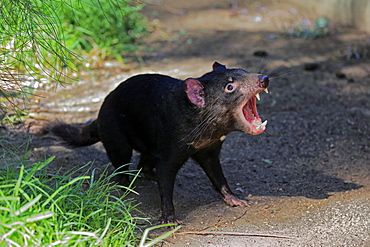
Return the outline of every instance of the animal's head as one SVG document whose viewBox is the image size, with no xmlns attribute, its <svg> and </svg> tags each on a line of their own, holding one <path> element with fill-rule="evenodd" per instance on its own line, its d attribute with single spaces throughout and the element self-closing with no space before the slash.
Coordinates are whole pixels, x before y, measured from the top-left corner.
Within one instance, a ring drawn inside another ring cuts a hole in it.
<svg viewBox="0 0 370 247">
<path fill-rule="evenodd" d="M 268 92 L 269 78 L 260 74 L 253 74 L 241 69 L 229 69 L 225 66 L 217 62 L 213 63 L 213 70 L 199 78 L 189 78 L 184 81 L 185 87 L 185 91 L 190 102 L 200 108 L 205 118 L 213 119 L 214 122 L 230 130 L 239 130 L 249 134 L 256 135 L 261 133 L 265 130 L 267 122 L 262 122 L 257 111 L 256 101 L 259 99 L 259 93 L 262 91 Z"/>
</svg>

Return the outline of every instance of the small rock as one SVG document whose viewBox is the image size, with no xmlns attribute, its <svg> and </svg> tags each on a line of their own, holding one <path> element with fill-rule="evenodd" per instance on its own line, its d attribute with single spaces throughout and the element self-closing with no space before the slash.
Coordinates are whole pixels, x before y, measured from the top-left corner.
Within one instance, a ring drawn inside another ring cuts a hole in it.
<svg viewBox="0 0 370 247">
<path fill-rule="evenodd" d="M 335 76 L 339 79 L 345 79 L 346 78 L 346 74 L 340 71 L 336 71 L 338 72 L 335 72 Z"/>
<path fill-rule="evenodd" d="M 236 191 L 242 193 L 245 191 L 241 188 L 239 187 L 234 190 Z"/>
<path fill-rule="evenodd" d="M 346 81 L 349 83 L 354 83 L 356 81 L 352 78 L 350 78 Z"/>
<path fill-rule="evenodd" d="M 308 71 L 312 71 L 316 70 L 320 67 L 318 63 L 305 63 L 303 66 L 304 70 Z"/>
<path fill-rule="evenodd" d="M 264 57 L 268 56 L 268 53 L 266 51 L 260 50 L 258 51 L 256 51 L 252 54 L 255 56 L 260 57 Z"/>
<path fill-rule="evenodd" d="M 349 110 L 352 112 L 359 112 L 366 117 L 370 117 L 370 109 L 359 107 L 353 107 Z"/>
</svg>

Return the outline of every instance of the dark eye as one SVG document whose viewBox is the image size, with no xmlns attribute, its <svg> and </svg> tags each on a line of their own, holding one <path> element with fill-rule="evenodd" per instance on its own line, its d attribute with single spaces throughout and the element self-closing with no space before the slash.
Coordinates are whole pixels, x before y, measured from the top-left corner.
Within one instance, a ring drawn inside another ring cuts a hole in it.
<svg viewBox="0 0 370 247">
<path fill-rule="evenodd" d="M 236 87 L 235 83 L 230 83 L 226 85 L 225 90 L 226 93 L 230 93 L 234 91 L 236 88 Z"/>
</svg>

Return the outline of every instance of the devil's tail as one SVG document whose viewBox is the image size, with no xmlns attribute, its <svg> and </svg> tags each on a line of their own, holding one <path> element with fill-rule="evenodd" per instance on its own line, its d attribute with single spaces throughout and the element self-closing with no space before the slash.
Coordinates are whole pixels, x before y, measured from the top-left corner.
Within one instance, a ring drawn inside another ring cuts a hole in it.
<svg viewBox="0 0 370 247">
<path fill-rule="evenodd" d="M 100 141 L 98 130 L 98 125 L 96 120 L 95 120 L 88 124 L 68 124 L 62 121 L 58 120 L 50 123 L 43 128 L 39 133 L 41 135 L 45 135 L 51 133 L 56 136 L 60 138 L 66 145 L 74 147 L 88 146 Z"/>
</svg>

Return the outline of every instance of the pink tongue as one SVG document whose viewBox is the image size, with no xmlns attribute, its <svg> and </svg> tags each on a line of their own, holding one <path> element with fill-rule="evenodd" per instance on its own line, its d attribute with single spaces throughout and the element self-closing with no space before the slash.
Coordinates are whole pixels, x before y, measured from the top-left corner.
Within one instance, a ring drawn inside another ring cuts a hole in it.
<svg viewBox="0 0 370 247">
<path fill-rule="evenodd" d="M 250 99 L 244 107 L 243 109 L 243 113 L 247 121 L 251 122 L 251 123 L 255 120 L 260 120 L 257 110 L 256 103 L 256 97 L 254 97 Z"/>
</svg>

